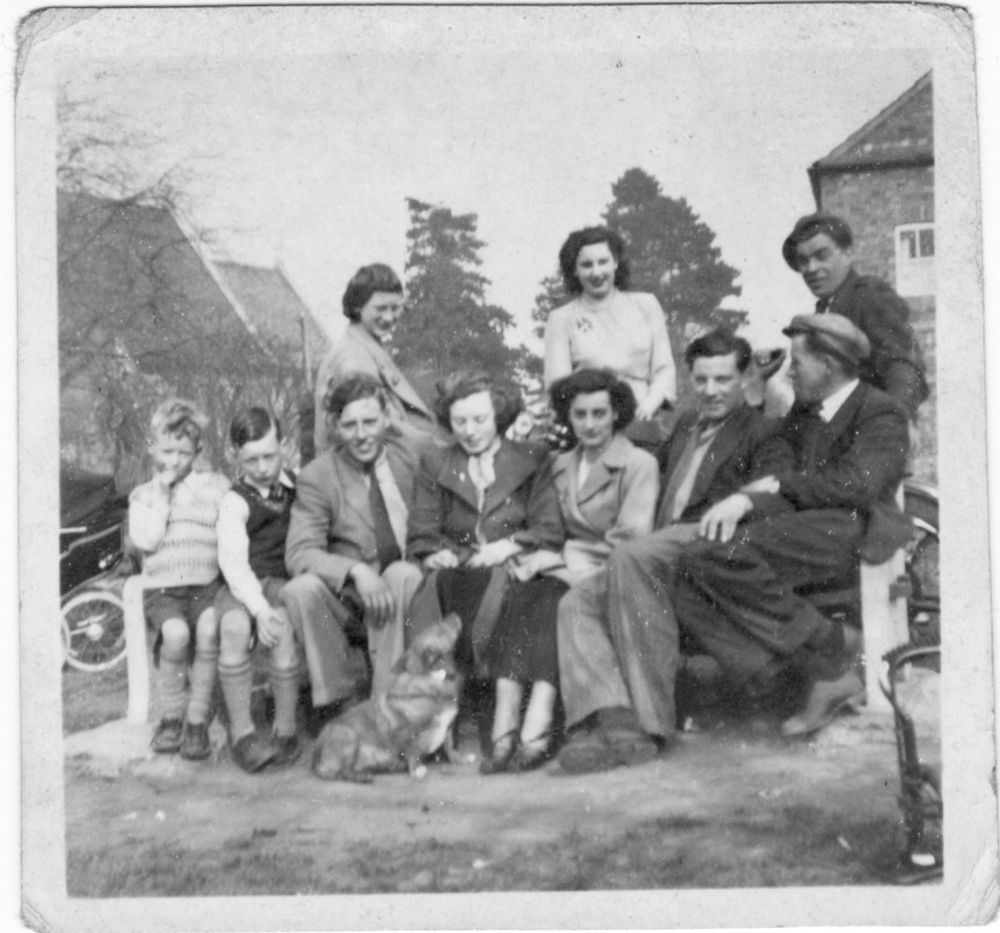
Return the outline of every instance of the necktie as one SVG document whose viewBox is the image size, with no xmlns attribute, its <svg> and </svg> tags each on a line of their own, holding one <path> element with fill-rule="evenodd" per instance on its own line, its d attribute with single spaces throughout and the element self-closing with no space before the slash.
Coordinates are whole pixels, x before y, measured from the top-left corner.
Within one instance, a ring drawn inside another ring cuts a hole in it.
<svg viewBox="0 0 1000 933">
<path fill-rule="evenodd" d="M 801 406 L 799 422 L 799 460 L 800 468 L 808 473 L 814 471 L 816 464 L 816 454 L 819 438 L 826 424 L 820 415 L 820 403 L 812 403 Z"/>
<path fill-rule="evenodd" d="M 373 521 L 375 533 L 377 557 L 380 569 L 384 569 L 394 561 L 400 560 L 402 556 L 392 528 L 388 512 L 374 469 L 366 470 L 369 478 L 369 500 Z"/>
</svg>

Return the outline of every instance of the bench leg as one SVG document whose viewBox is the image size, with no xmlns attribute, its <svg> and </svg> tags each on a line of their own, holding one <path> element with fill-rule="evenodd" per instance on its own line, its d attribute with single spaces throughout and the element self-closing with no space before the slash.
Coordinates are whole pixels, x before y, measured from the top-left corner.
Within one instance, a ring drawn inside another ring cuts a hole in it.
<svg viewBox="0 0 1000 933">
<path fill-rule="evenodd" d="M 901 597 L 892 600 L 889 587 L 905 572 L 905 554 L 900 550 L 888 561 L 877 566 L 862 562 L 860 574 L 862 619 L 864 639 L 867 703 L 868 709 L 883 712 L 891 712 L 891 706 L 880 689 L 879 681 L 883 666 L 882 658 L 888 651 L 907 642 L 909 637 L 906 599 Z"/>
<path fill-rule="evenodd" d="M 128 684 L 128 705 L 126 717 L 128 723 L 144 723 L 148 720 L 150 692 L 150 670 L 145 617 L 143 607 L 144 580 L 140 575 L 127 578 L 123 588 L 123 594 Z"/>
</svg>

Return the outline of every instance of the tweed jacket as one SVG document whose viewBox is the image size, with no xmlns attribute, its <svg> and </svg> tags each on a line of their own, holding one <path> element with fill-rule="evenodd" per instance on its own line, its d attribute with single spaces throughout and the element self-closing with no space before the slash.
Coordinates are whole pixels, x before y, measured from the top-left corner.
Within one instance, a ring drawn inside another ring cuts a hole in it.
<svg viewBox="0 0 1000 933">
<path fill-rule="evenodd" d="M 793 455 L 787 439 L 777 436 L 778 424 L 750 406 L 744 405 L 732 412 L 725 421 L 710 446 L 697 472 L 688 503 L 680 518 L 681 522 L 697 522 L 708 508 L 737 491 L 748 482 L 760 477 L 793 469 Z M 661 469 L 661 493 L 665 491 L 698 421 L 698 411 L 688 410 L 681 414 L 671 435 L 658 452 Z"/>
<path fill-rule="evenodd" d="M 361 469 L 337 448 L 331 448 L 306 465 L 298 476 L 296 500 L 293 504 L 285 552 L 286 567 L 292 576 L 308 572 L 318 575 L 334 593 L 342 591 L 348 571 L 358 562 L 364 562 L 376 570 L 385 570 L 378 565 L 374 522 L 369 505 L 369 495 Z M 405 503 L 412 503 L 414 478 L 417 462 L 409 447 L 400 443 L 397 434 L 393 432 L 386 438 L 386 453 L 391 471 Z"/>
<path fill-rule="evenodd" d="M 317 372 L 315 395 L 315 423 L 314 436 L 317 454 L 332 446 L 327 427 L 323 399 L 332 378 L 338 385 L 349 376 L 361 374 L 373 376 L 386 391 L 390 415 L 399 428 L 408 425 L 426 432 L 433 431 L 436 423 L 432 412 L 400 370 L 384 347 L 360 323 L 352 322 L 346 329 L 336 346 L 330 350 L 321 363 Z"/>
<path fill-rule="evenodd" d="M 860 276 L 852 268 L 841 286 L 829 299 L 817 303 L 817 312 L 836 313 L 848 318 L 868 336 L 871 346 L 871 355 L 862 365 L 859 374 L 861 379 L 888 393 L 903 403 L 911 418 L 915 418 L 918 406 L 928 397 L 929 390 L 925 377 L 925 366 L 919 343 L 909 321 L 909 306 L 886 282 L 873 276 Z"/>
<path fill-rule="evenodd" d="M 468 456 L 457 443 L 445 448 L 429 445 L 424 446 L 415 483 L 413 507 L 410 512 L 407 557 L 418 560 L 444 549 L 451 549 L 463 561 L 471 556 L 477 543 L 477 524 L 489 542 L 510 537 L 528 550 L 561 548 L 564 538 L 564 530 L 552 477 L 549 451 L 544 444 L 520 443 L 503 438 L 494 460 L 495 481 L 486 491 L 482 514 L 478 513 L 476 491 L 468 472 Z"/>
<path fill-rule="evenodd" d="M 553 464 L 553 478 L 567 535 L 563 551 L 564 562 L 571 573 L 596 570 L 605 565 L 612 549 L 618 542 L 648 534 L 652 531 L 655 507 L 659 489 L 658 465 L 653 455 L 635 446 L 622 433 L 616 433 L 603 453 L 591 467 L 582 485 L 578 487 L 579 448 L 560 454 Z"/>
<path fill-rule="evenodd" d="M 775 498 L 783 499 L 797 510 L 838 509 L 854 511 L 867 521 L 861 556 L 873 563 L 883 562 L 908 540 L 911 530 L 910 522 L 897 506 L 896 493 L 904 475 L 909 442 L 906 410 L 898 400 L 861 381 L 844 402 L 829 423 L 822 425 L 811 457 L 806 449 L 808 412 L 798 402 L 780 424 L 778 431 L 795 452 L 794 470 L 774 473 L 780 485 L 777 497 L 753 494 L 754 512 L 769 512 Z"/>
</svg>

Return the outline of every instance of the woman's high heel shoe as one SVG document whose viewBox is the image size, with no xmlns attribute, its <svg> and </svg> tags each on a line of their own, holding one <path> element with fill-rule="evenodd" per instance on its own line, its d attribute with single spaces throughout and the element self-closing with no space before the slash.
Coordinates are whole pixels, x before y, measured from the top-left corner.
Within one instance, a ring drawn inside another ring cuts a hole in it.
<svg viewBox="0 0 1000 933">
<path fill-rule="evenodd" d="M 529 740 L 523 740 L 514 753 L 508 769 L 513 772 L 520 772 L 534 770 L 544 765 L 553 758 L 554 732 L 551 728 Z"/>
<path fill-rule="evenodd" d="M 498 737 L 492 741 L 489 755 L 481 761 L 479 769 L 480 773 L 486 775 L 506 772 L 509 768 L 517 750 L 518 732 L 514 729 Z"/>
</svg>

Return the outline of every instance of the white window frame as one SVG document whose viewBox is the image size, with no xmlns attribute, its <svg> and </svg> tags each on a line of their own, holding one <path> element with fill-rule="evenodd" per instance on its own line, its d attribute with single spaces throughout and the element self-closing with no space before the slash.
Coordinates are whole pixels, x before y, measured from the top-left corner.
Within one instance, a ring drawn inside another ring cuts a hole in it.
<svg viewBox="0 0 1000 933">
<path fill-rule="evenodd" d="M 933 222 L 898 224 L 894 229 L 895 266 L 896 289 L 899 294 L 906 297 L 931 296 L 935 294 L 934 253 L 936 248 Z M 930 250 L 921 255 L 921 250 L 927 250 L 929 239 Z M 920 235 L 930 230 L 930 237 Z M 911 255 L 911 249 L 915 249 L 918 255 Z"/>
</svg>

